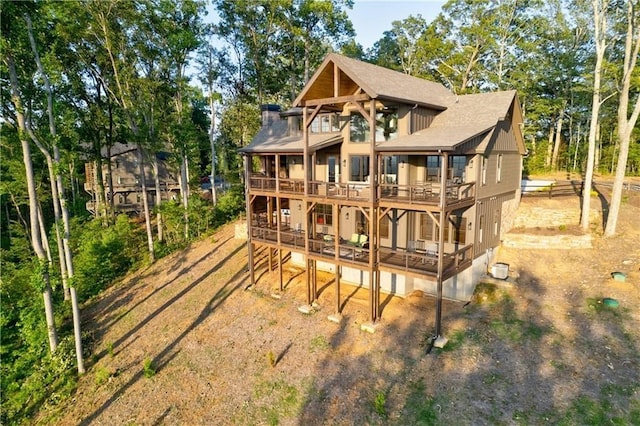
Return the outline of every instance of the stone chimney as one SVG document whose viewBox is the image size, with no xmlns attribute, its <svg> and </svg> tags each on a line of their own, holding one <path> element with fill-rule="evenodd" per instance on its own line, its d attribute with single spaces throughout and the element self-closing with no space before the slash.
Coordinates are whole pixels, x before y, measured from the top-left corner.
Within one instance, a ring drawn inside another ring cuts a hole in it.
<svg viewBox="0 0 640 426">
<path fill-rule="evenodd" d="M 281 106 L 274 104 L 261 104 L 261 108 L 262 128 L 269 127 L 275 122 L 280 120 L 280 114 Z"/>
</svg>

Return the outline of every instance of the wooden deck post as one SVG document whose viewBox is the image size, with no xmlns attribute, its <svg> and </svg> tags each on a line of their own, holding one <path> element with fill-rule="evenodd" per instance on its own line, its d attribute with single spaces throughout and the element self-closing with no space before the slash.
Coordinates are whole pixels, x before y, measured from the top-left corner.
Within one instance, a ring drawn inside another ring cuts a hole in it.
<svg viewBox="0 0 640 426">
<path fill-rule="evenodd" d="M 250 279 L 250 286 L 255 286 L 254 249 L 252 239 L 252 227 L 251 220 L 252 216 L 251 207 L 251 200 L 249 196 L 251 157 L 250 155 L 244 155 L 243 160 L 244 164 L 245 186 L 246 214 L 247 236 L 248 260 Z"/>
<path fill-rule="evenodd" d="M 448 154 L 444 153 L 441 157 L 441 175 L 440 202 L 439 207 L 440 211 L 439 224 L 438 264 L 437 269 L 437 287 L 436 310 L 435 333 L 435 338 L 440 338 L 442 333 L 441 326 L 442 309 L 443 289 L 443 272 L 444 250 L 444 232 L 446 220 L 446 188 L 447 178 Z"/>
</svg>

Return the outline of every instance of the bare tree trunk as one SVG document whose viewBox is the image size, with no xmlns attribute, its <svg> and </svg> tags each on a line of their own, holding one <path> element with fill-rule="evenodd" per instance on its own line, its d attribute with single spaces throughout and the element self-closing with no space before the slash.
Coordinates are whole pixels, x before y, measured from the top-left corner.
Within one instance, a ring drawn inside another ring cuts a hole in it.
<svg viewBox="0 0 640 426">
<path fill-rule="evenodd" d="M 554 129 L 552 125 L 550 125 L 548 141 L 547 151 L 545 159 L 545 168 L 548 168 L 547 169 L 551 167 L 551 162 L 553 146 Z"/>
<path fill-rule="evenodd" d="M 159 209 L 162 201 L 162 197 L 160 181 L 159 173 L 158 160 L 155 156 L 152 161 L 152 165 L 154 177 L 155 189 L 155 204 L 157 209 L 156 218 L 156 225 L 157 231 L 158 241 L 163 241 L 164 238 L 163 233 L 163 228 L 162 215 Z"/>
<path fill-rule="evenodd" d="M 45 226 L 44 218 L 41 205 L 38 202 L 38 220 L 43 249 L 44 249 L 49 266 L 53 264 L 52 259 L 51 251 Z"/>
<path fill-rule="evenodd" d="M 609 213 L 605 229 L 604 236 L 609 237 L 615 234 L 622 196 L 622 192 L 628 157 L 631 134 L 640 113 L 640 95 L 637 95 L 635 107 L 630 117 L 628 119 L 629 95 L 632 74 L 637 60 L 640 49 L 639 21 L 634 15 L 634 5 L 632 1 L 627 0 L 627 30 L 625 42 L 625 51 L 623 67 L 623 78 L 618 107 L 618 133 L 620 148 L 615 179 L 613 187 Z"/>
<path fill-rule="evenodd" d="M 606 27 L 606 10 L 608 6 L 608 0 L 592 0 L 594 15 L 594 23 L 595 33 L 594 38 L 596 49 L 596 62 L 594 72 L 594 80 L 592 104 L 592 110 L 588 143 L 588 151 L 582 198 L 581 226 L 584 231 L 588 231 L 590 216 L 590 210 L 591 192 L 594 166 L 596 135 L 599 122 L 599 113 L 601 102 L 601 98 L 600 94 L 602 67 L 606 45 L 605 39 Z"/>
<path fill-rule="evenodd" d="M 151 262 L 155 262 L 155 256 L 153 240 L 149 206 L 147 192 L 143 150 L 142 146 L 138 143 L 138 157 L 140 180 L 144 210 L 145 222 L 150 259 Z"/>
<path fill-rule="evenodd" d="M 73 278 L 73 271 L 72 256 L 69 241 L 70 225 L 60 168 L 60 153 L 57 143 L 57 134 L 53 111 L 53 94 L 49 80 L 40 60 L 32 30 L 32 24 L 29 16 L 25 14 L 30 41 L 37 67 L 43 77 L 47 99 L 47 110 L 49 121 L 49 129 L 53 142 L 53 163 L 56 167 L 55 178 L 52 165 L 50 152 L 46 154 L 47 162 L 50 170 L 51 186 L 55 215 L 56 237 L 59 246 L 58 250 L 61 255 L 60 264 L 63 281 L 65 300 L 69 300 L 71 293 L 66 277 Z M 74 328 L 75 344 L 78 372 L 81 374 L 85 372 L 83 359 L 79 313 L 76 297 L 71 297 Z M 64 233 L 61 245 L 60 236 L 60 223 L 61 215 L 64 226 Z M 40 148 L 45 153 L 44 146 Z M 46 233 L 43 238 L 46 242 Z"/>
<path fill-rule="evenodd" d="M 38 202 L 33 170 L 30 147 L 26 137 L 26 127 L 21 100 L 19 94 L 17 75 L 14 62 L 10 52 L 5 52 L 6 61 L 8 66 L 11 84 L 11 96 L 15 109 L 18 122 L 20 139 L 21 143 L 29 198 L 31 241 L 35 253 L 40 263 L 41 271 L 41 288 L 44 304 L 50 351 L 54 353 L 58 345 L 58 340 L 54 317 L 52 297 L 48 271 L 46 266 L 47 262 L 46 255 L 42 245 L 41 234 L 39 226 L 38 207 Z"/>
<path fill-rule="evenodd" d="M 212 202 L 214 206 L 217 204 L 217 193 L 215 185 L 216 167 L 216 162 L 215 139 L 214 132 L 215 134 L 215 103 L 213 97 L 213 85 L 211 80 L 209 83 L 209 93 L 210 115 L 210 122 L 209 137 L 211 148 L 211 186 Z"/>
<path fill-rule="evenodd" d="M 564 116 L 566 105 L 566 100 L 565 100 L 559 114 L 556 130 L 555 137 L 555 141 L 553 147 L 553 151 L 551 163 L 552 170 L 558 170 L 558 160 L 559 150 L 561 143 L 561 139 Z"/>
</svg>

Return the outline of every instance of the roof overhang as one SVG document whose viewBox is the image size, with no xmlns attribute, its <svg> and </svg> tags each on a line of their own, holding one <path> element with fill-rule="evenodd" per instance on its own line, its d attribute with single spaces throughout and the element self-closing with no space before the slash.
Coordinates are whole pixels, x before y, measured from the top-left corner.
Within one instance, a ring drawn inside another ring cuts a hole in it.
<svg viewBox="0 0 640 426">
<path fill-rule="evenodd" d="M 448 152 L 455 151 L 463 144 L 473 139 L 491 132 L 496 126 L 476 125 L 468 125 L 451 128 L 445 127 L 437 128 L 431 127 L 412 134 L 376 144 L 376 150 L 382 152 L 409 152 L 424 151 L 435 152 L 439 151 Z"/>
<path fill-rule="evenodd" d="M 300 137 L 287 137 L 285 138 L 276 138 L 262 142 L 259 146 L 248 146 L 240 149 L 239 151 L 244 154 L 289 154 L 302 155 L 304 151 L 304 140 Z M 309 142 L 309 152 L 314 152 L 339 144 L 343 142 L 343 138 L 341 134 L 310 135 Z"/>
</svg>

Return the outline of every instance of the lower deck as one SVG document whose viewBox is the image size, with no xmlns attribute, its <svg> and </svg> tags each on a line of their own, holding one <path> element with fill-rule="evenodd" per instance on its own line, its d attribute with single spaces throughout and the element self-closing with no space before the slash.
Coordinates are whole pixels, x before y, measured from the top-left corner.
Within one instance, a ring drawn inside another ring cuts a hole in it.
<svg viewBox="0 0 640 426">
<path fill-rule="evenodd" d="M 309 238 L 303 230 L 292 229 L 287 227 L 280 230 L 266 225 L 260 226 L 256 224 L 251 227 L 251 242 L 299 253 L 304 255 L 308 239 L 308 253 L 311 260 L 328 262 L 340 266 L 350 266 L 365 271 L 371 270 L 370 256 L 373 256 L 374 269 L 422 278 L 427 277 L 436 280 L 438 271 L 438 253 L 414 243 L 405 249 L 399 248 L 380 247 L 372 250 L 370 244 L 356 245 L 342 239 L 336 241 L 332 235 L 317 234 Z M 451 253 L 442 253 L 442 280 L 448 279 L 471 266 L 473 260 L 472 245 L 467 245 Z"/>
</svg>

